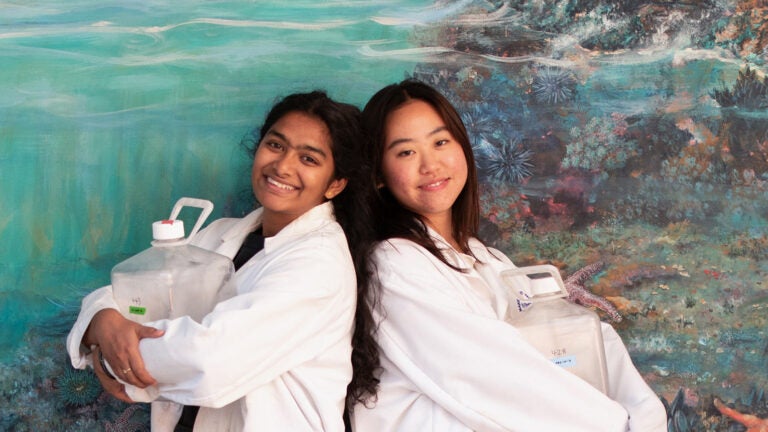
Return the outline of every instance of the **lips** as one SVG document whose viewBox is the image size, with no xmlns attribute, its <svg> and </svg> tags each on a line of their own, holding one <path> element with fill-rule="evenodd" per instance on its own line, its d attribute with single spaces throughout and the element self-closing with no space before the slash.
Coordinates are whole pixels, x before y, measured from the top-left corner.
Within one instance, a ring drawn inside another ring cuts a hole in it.
<svg viewBox="0 0 768 432">
<path fill-rule="evenodd" d="M 438 190 L 444 187 L 447 183 L 449 179 L 447 178 L 443 178 L 430 183 L 419 186 L 419 188 L 423 190 L 428 191 Z"/>
<path fill-rule="evenodd" d="M 283 183 L 282 183 L 272 178 L 273 177 L 266 176 L 266 180 L 268 184 L 276 188 L 287 191 L 292 191 L 297 189 L 299 188 Z"/>
</svg>

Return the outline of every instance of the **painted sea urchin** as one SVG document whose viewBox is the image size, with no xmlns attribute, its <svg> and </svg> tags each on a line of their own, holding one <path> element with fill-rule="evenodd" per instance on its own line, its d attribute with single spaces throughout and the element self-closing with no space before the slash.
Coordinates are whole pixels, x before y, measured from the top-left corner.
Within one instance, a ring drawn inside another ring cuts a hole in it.
<svg viewBox="0 0 768 432">
<path fill-rule="evenodd" d="M 552 105 L 564 102 L 573 99 L 575 95 L 577 82 L 571 72 L 559 69 L 551 68 L 546 68 L 539 71 L 539 73 L 533 78 L 532 89 L 536 101 Z"/>
<path fill-rule="evenodd" d="M 470 138 L 470 142 L 474 143 L 478 143 L 482 140 L 489 140 L 493 139 L 494 133 L 500 129 L 500 117 L 485 103 L 478 103 L 476 104 L 468 104 L 467 108 L 461 110 L 461 118 L 465 125 Z"/>
<path fill-rule="evenodd" d="M 67 366 L 63 374 L 55 380 L 56 393 L 61 401 L 68 405 L 75 406 L 84 406 L 93 403 L 99 397 L 103 390 L 101 385 L 98 379 L 91 369 L 82 370 Z"/>
<path fill-rule="evenodd" d="M 516 184 L 532 175 L 531 170 L 533 166 L 531 160 L 532 152 L 521 147 L 518 140 L 509 141 L 496 146 L 482 139 L 477 149 L 477 162 L 481 173 L 488 181 L 504 184 Z"/>
</svg>

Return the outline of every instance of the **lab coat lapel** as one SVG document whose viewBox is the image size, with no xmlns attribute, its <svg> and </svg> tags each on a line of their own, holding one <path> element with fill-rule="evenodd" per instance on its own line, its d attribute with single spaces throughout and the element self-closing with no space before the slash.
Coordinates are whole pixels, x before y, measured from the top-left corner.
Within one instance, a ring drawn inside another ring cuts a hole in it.
<svg viewBox="0 0 768 432">
<path fill-rule="evenodd" d="M 305 236 L 308 231 L 315 229 L 324 224 L 334 220 L 332 202 L 326 202 L 315 207 L 299 217 L 281 230 L 277 235 L 265 239 L 265 252 L 278 247 L 283 244 L 295 241 L 297 237 Z M 205 240 L 200 246 L 214 251 L 231 259 L 236 255 L 248 234 L 258 228 L 262 222 L 263 208 L 258 208 L 234 224 L 212 240 L 216 244 L 211 244 Z"/>
<path fill-rule="evenodd" d="M 478 275 L 484 282 L 485 286 L 490 292 L 494 300 L 492 306 L 495 312 L 496 317 L 503 320 L 506 316 L 508 312 L 510 303 L 509 291 L 504 284 L 500 276 L 501 271 L 506 269 L 513 268 L 513 265 L 500 260 L 496 257 L 483 245 L 480 242 L 473 239 L 470 245 L 475 255 L 480 260 L 480 264 L 475 266 Z"/>
<path fill-rule="evenodd" d="M 262 208 L 260 208 L 247 215 L 227 230 L 222 233 L 221 238 L 221 242 L 214 250 L 215 252 L 228 257 L 231 259 L 236 255 L 248 234 L 256 229 L 261 224 Z"/>
<path fill-rule="evenodd" d="M 266 238 L 264 248 L 265 252 L 268 253 L 272 250 L 276 249 L 287 243 L 298 241 L 309 232 L 315 230 L 328 223 L 335 220 L 332 202 L 328 201 L 314 207 L 298 217 L 280 230 L 276 235 Z"/>
<path fill-rule="evenodd" d="M 488 281 L 478 270 L 484 267 L 482 260 L 487 257 L 483 245 L 476 241 L 470 241 L 470 247 L 475 257 L 482 258 L 480 263 L 476 258 L 465 254 L 461 254 L 455 250 L 432 228 L 428 227 L 428 231 L 448 262 L 462 270 L 461 276 L 456 278 L 456 282 L 466 287 L 464 292 L 472 294 L 465 298 L 466 303 L 477 313 L 486 316 L 498 316 L 500 307 L 506 311 L 506 301 L 500 302 L 496 292 L 489 286 Z M 454 269 L 448 273 L 458 277 Z"/>
</svg>

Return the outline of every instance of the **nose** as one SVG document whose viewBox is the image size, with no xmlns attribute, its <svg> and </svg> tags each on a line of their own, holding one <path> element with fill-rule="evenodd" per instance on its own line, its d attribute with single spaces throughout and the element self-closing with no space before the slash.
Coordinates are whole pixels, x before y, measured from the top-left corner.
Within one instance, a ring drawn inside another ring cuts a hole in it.
<svg viewBox="0 0 768 432">
<path fill-rule="evenodd" d="M 421 151 L 420 165 L 419 168 L 421 174 L 430 174 L 435 172 L 439 163 L 438 157 L 433 150 Z"/>
<path fill-rule="evenodd" d="M 281 154 L 274 160 L 273 164 L 275 172 L 278 176 L 283 177 L 290 175 L 293 172 L 295 160 L 294 162 L 295 157 L 293 157 L 290 151 Z"/>
</svg>

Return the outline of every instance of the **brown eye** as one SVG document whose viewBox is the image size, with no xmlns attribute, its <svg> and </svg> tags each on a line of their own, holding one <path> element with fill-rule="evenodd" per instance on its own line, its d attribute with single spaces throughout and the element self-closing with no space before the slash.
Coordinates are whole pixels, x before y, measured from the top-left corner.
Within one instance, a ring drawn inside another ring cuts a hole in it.
<svg viewBox="0 0 768 432">
<path fill-rule="evenodd" d="M 319 163 L 319 161 L 313 157 L 308 155 L 304 155 L 306 156 L 302 156 L 302 160 L 306 163 L 313 165 L 318 165 Z"/>
</svg>

